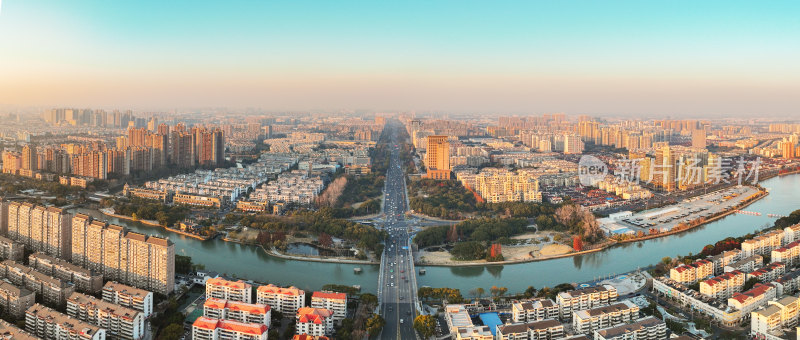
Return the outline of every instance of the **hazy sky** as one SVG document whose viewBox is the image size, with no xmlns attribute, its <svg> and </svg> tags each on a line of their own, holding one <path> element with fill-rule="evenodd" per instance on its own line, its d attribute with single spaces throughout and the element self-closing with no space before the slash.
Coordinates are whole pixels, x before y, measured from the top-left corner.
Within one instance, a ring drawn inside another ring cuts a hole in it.
<svg viewBox="0 0 800 340">
<path fill-rule="evenodd" d="M 167 108 L 209 106 L 245 107 L 256 106 L 268 109 L 325 109 L 428 110 L 486 112 L 638 113 L 672 115 L 800 115 L 800 1 L 443 1 L 323 1 L 149 0 L 125 1 L 45 0 L 3 0 L 0 15 L 0 104 L 101 107 Z"/>
</svg>

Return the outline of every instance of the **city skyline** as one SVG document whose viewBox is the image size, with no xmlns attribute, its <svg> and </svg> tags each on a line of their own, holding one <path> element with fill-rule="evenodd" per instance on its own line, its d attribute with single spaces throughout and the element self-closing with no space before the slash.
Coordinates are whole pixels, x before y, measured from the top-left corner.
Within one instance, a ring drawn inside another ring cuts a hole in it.
<svg viewBox="0 0 800 340">
<path fill-rule="evenodd" d="M 181 107 L 258 107 L 270 110 L 332 110 L 343 109 L 436 111 L 443 112 L 532 113 L 553 112 L 684 117 L 788 117 L 797 116 L 800 69 L 792 61 L 798 59 L 800 47 L 795 40 L 800 23 L 793 15 L 799 6 L 792 2 L 771 2 L 767 5 L 723 2 L 648 4 L 626 2 L 565 4 L 501 2 L 490 6 L 469 2 L 452 2 L 388 4 L 324 3 L 172 2 L 166 5 L 153 1 L 129 3 L 35 1 L 4 1 L 0 7 L 0 106 L 15 107 L 44 106 L 119 107 L 166 110 Z"/>
</svg>

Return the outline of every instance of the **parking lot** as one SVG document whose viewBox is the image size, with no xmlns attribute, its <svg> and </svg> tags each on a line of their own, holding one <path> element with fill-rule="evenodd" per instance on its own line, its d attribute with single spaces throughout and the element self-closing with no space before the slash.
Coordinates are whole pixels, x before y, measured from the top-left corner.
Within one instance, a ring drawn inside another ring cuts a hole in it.
<svg viewBox="0 0 800 340">
<path fill-rule="evenodd" d="M 755 188 L 748 186 L 743 186 L 728 189 L 684 200 L 674 205 L 652 210 L 645 211 L 614 221 L 617 226 L 624 227 L 617 232 L 628 233 L 636 233 L 640 232 L 648 233 L 652 228 L 662 232 L 666 232 L 671 230 L 682 223 L 688 223 L 697 219 L 710 217 L 737 205 L 759 191 Z"/>
</svg>

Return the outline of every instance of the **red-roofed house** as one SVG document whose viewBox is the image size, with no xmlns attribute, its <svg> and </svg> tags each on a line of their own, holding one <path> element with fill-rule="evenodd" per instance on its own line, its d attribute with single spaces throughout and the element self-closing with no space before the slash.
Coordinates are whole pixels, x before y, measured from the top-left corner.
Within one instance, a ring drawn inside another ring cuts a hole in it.
<svg viewBox="0 0 800 340">
<path fill-rule="evenodd" d="M 323 336 L 331 334 L 333 330 L 333 322 L 332 311 L 328 309 L 315 308 L 311 307 L 301 307 L 296 314 L 296 324 L 297 334 L 306 334 L 316 336 Z"/>
<path fill-rule="evenodd" d="M 204 316 L 210 318 L 231 320 L 248 323 L 259 323 L 270 327 L 271 309 L 269 306 L 262 304 L 250 304 L 242 302 L 209 298 L 204 302 Z"/>
<path fill-rule="evenodd" d="M 774 285 L 758 283 L 751 289 L 745 292 L 735 294 L 730 298 L 728 300 L 728 305 L 741 311 L 742 315 L 746 315 L 749 316 L 751 312 L 762 306 L 766 305 L 768 301 L 774 299 L 777 294 L 777 290 Z"/>
<path fill-rule="evenodd" d="M 221 320 L 204 317 L 199 317 L 194 323 L 192 329 L 192 340 L 199 340 L 267 340 L 268 334 L 268 328 L 265 324 L 247 323 L 229 320 Z"/>
<path fill-rule="evenodd" d="M 681 265 L 670 270 L 670 279 L 683 284 L 690 284 L 709 277 L 713 275 L 714 271 L 714 267 L 713 263 L 707 260 L 699 260 L 687 265 Z"/>
<path fill-rule="evenodd" d="M 785 274 L 786 270 L 786 265 L 780 262 L 772 262 L 759 269 L 747 274 L 746 279 L 747 280 L 754 278 L 758 279 L 761 282 L 770 282 L 779 278 Z"/>
<path fill-rule="evenodd" d="M 313 336 L 306 334 L 297 334 L 293 336 L 292 340 L 329 340 L 329 338 L 325 336 Z"/>
<path fill-rule="evenodd" d="M 745 282 L 745 275 L 743 272 L 736 270 L 737 271 L 728 272 L 718 276 L 700 282 L 699 288 L 701 294 L 716 299 L 726 299 L 741 291 Z"/>
<path fill-rule="evenodd" d="M 220 278 L 213 278 L 206 281 L 206 297 L 227 300 L 239 301 L 249 303 L 252 301 L 252 286 L 240 280 L 238 281 L 231 281 Z"/>
<path fill-rule="evenodd" d="M 297 312 L 298 309 L 305 306 L 305 292 L 295 287 L 283 288 L 271 284 L 258 287 L 257 292 L 257 303 L 261 304 L 265 304 L 269 306 L 273 309 L 285 314 L 289 314 Z"/>
<path fill-rule="evenodd" d="M 333 311 L 333 316 L 335 320 L 343 320 L 346 316 L 347 297 L 345 293 L 341 293 L 326 291 L 317 291 L 313 293 L 311 301 L 311 307 L 328 309 Z"/>
<path fill-rule="evenodd" d="M 782 247 L 772 250 L 771 255 L 771 260 L 774 262 L 781 262 L 785 264 L 790 267 L 795 266 L 800 260 L 800 241 L 795 241 L 790 243 L 789 243 Z"/>
</svg>

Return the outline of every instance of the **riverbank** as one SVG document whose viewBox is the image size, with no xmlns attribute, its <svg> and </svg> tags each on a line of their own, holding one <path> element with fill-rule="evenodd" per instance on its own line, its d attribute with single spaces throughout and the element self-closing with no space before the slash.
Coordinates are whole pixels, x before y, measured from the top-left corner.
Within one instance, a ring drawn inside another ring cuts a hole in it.
<svg viewBox="0 0 800 340">
<path fill-rule="evenodd" d="M 130 216 L 116 214 L 111 212 L 106 209 L 97 209 L 104 215 L 134 222 L 138 222 L 144 225 L 155 227 L 160 227 L 168 231 L 179 234 L 185 236 L 194 238 L 203 241 L 205 241 L 211 238 L 190 233 L 175 228 L 171 228 L 163 225 L 156 221 L 150 220 L 140 220 L 134 219 Z"/>
<path fill-rule="evenodd" d="M 317 257 L 313 256 L 293 255 L 282 253 L 273 247 L 268 250 L 268 249 L 261 245 L 258 246 L 269 255 L 279 258 L 290 260 L 295 260 L 317 262 L 337 263 L 352 264 L 379 265 L 380 262 L 365 260 L 341 259 Z"/>
<path fill-rule="evenodd" d="M 736 206 L 725 210 L 714 216 L 706 219 L 699 223 L 690 223 L 689 227 L 679 229 L 675 228 L 667 232 L 662 232 L 624 240 L 615 240 L 609 239 L 595 248 L 579 251 L 561 253 L 559 254 L 534 256 L 532 251 L 529 258 L 525 258 L 491 262 L 485 260 L 475 261 L 454 261 L 450 259 L 449 252 L 446 256 L 442 254 L 436 254 L 435 259 L 441 260 L 438 262 L 418 261 L 415 257 L 415 265 L 424 266 L 456 267 L 463 266 L 488 266 L 514 264 L 552 260 L 589 254 L 610 249 L 616 246 L 628 243 L 638 242 L 665 237 L 681 233 L 686 232 L 736 213 L 736 211 L 746 207 L 756 202 L 770 194 L 765 190 L 759 190 L 758 193 L 742 202 Z M 425 255 L 420 254 L 420 258 Z"/>
</svg>

